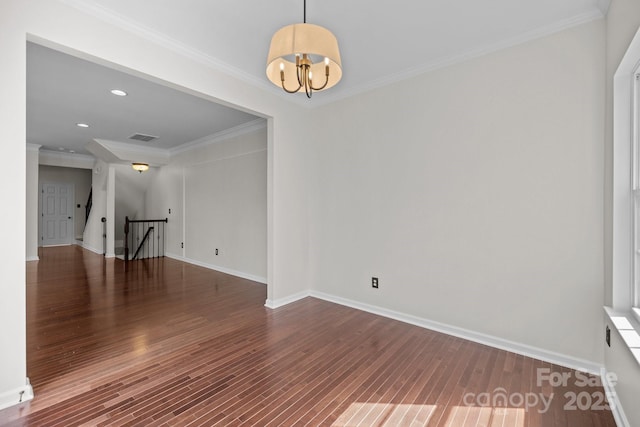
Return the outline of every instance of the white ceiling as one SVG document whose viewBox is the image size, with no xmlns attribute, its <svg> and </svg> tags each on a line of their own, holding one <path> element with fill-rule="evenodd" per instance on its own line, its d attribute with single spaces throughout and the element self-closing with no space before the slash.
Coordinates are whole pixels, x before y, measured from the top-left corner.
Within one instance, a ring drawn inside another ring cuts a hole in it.
<svg viewBox="0 0 640 427">
<path fill-rule="evenodd" d="M 316 103 L 329 101 L 414 74 L 441 64 L 502 47 L 602 16 L 610 0 L 311 0 L 307 0 L 307 22 L 324 26 L 335 34 L 339 42 L 343 66 L 343 80 L 334 88 L 318 95 Z M 256 83 L 271 87 L 265 76 L 265 65 L 271 37 L 280 27 L 303 21 L 303 0 L 140 0 L 64 0 L 91 13 L 133 30 L 146 37 L 156 38 L 179 49 L 196 51 L 207 56 L 218 65 Z"/>
<path fill-rule="evenodd" d="M 601 17 L 608 7 L 609 0 L 315 0 L 307 0 L 307 22 L 325 26 L 335 34 L 340 46 L 343 68 L 343 80 L 326 92 L 316 93 L 310 102 L 301 94 L 287 95 L 270 83 L 265 76 L 265 63 L 271 37 L 279 27 L 302 21 L 303 0 L 100 0 L 61 0 L 68 4 L 185 53 L 207 58 L 212 65 L 232 73 L 244 80 L 269 89 L 287 99 L 310 106 L 323 104 L 454 62 L 512 45 Z M 255 120 L 255 116 L 229 109 L 183 93 L 31 44 L 28 51 L 27 141 L 54 149 L 62 147 L 80 152 L 91 138 L 100 138 L 125 142 L 130 135 L 137 132 L 161 136 L 149 146 L 171 148 Z M 115 97 L 107 91 L 116 87 L 126 90 L 131 94 L 124 98 Z M 87 122 L 93 126 L 84 130 L 75 127 L 76 122 Z"/>
<path fill-rule="evenodd" d="M 228 108 L 194 96 L 136 77 L 55 51 L 29 42 L 27 48 L 27 143 L 42 145 L 42 149 L 87 154 L 86 145 L 95 138 L 129 143 L 137 146 L 160 148 L 166 150 L 228 130 L 256 120 L 256 116 Z M 128 139 L 134 132 L 160 137 L 152 142 L 141 142 Z M 113 89 L 121 89 L 129 93 L 124 98 L 109 93 Z M 88 123 L 90 128 L 78 128 L 77 123 Z"/>
</svg>

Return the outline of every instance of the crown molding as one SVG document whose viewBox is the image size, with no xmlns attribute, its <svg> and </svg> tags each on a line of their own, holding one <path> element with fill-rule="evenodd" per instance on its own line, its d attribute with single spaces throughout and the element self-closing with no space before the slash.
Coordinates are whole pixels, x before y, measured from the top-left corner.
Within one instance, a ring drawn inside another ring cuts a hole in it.
<svg viewBox="0 0 640 427">
<path fill-rule="evenodd" d="M 110 24 L 121 28 L 142 38 L 169 49 L 181 55 L 230 75 L 246 83 L 263 88 L 268 87 L 266 82 L 239 68 L 233 66 L 179 41 L 143 25 L 136 21 L 96 3 L 91 0 L 58 0 L 61 2 Z"/>
<path fill-rule="evenodd" d="M 109 24 L 113 25 L 153 43 L 166 48 L 180 55 L 211 68 L 229 75 L 245 83 L 269 92 L 288 102 L 307 108 L 313 107 L 305 98 L 285 96 L 284 92 L 266 80 L 258 78 L 242 69 L 238 68 L 216 58 L 177 40 L 143 25 L 129 18 L 90 0 L 59 0 L 60 2 L 76 9 Z"/>
<path fill-rule="evenodd" d="M 242 135 L 258 131 L 267 127 L 267 120 L 262 118 L 251 121 L 181 145 L 170 149 L 142 146 L 116 141 L 100 139 L 95 139 L 88 144 L 85 148 L 94 154 L 95 157 L 101 159 L 107 163 L 126 163 L 136 161 L 143 161 L 153 166 L 162 166 L 168 164 L 171 160 L 172 156 L 188 151 L 224 141 Z M 91 159 L 95 160 L 93 156 Z"/>
<path fill-rule="evenodd" d="M 171 156 L 173 156 L 188 151 L 224 141 L 235 137 L 250 133 L 263 129 L 267 127 L 267 119 L 260 118 L 255 120 L 224 130 L 184 144 L 180 145 L 169 150 Z"/>
<path fill-rule="evenodd" d="M 168 164 L 170 157 L 169 150 L 156 147 L 141 146 L 122 142 L 100 139 L 95 139 L 86 145 L 86 149 L 94 153 L 99 158 L 108 163 L 116 163 L 120 162 L 125 163 L 140 161 L 146 162 L 153 166 L 160 166 Z"/>
<path fill-rule="evenodd" d="M 39 164 L 41 165 L 87 169 L 92 169 L 96 161 L 95 157 L 88 155 L 55 151 L 47 150 L 39 150 Z"/>
<path fill-rule="evenodd" d="M 58 0 L 61 2 L 110 24 L 114 25 L 138 36 L 211 68 L 215 69 L 253 86 L 269 92 L 288 102 L 310 109 L 322 106 L 373 90 L 432 71 L 460 63 L 491 53 L 555 33 L 579 25 L 603 18 L 607 13 L 612 0 L 595 0 L 593 10 L 528 32 L 522 35 L 476 49 L 445 57 L 378 79 L 372 82 L 324 96 L 315 98 L 312 104 L 306 98 L 288 95 L 264 79 L 257 78 L 251 74 L 166 35 L 145 26 L 125 16 L 115 12 L 90 0 Z"/>
<path fill-rule="evenodd" d="M 605 14 L 600 7 L 600 3 L 609 3 L 611 0 L 597 0 L 599 4 L 597 9 L 527 32 L 519 36 L 458 54 L 438 59 L 376 80 L 370 83 L 354 87 L 343 92 L 325 98 L 314 103 L 313 107 L 323 106 L 335 102 L 357 95 L 377 89 L 424 74 L 458 64 L 502 50 L 548 36 L 584 24 L 603 18 Z"/>
</svg>

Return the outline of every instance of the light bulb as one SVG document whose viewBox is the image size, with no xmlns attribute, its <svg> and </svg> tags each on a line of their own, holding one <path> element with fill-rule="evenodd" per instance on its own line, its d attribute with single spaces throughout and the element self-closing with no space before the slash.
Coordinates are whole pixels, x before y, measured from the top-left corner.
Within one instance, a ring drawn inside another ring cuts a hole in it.
<svg viewBox="0 0 640 427">
<path fill-rule="evenodd" d="M 281 62 L 280 65 L 280 70 L 283 71 L 284 71 L 284 69 L 285 67 L 283 62 Z"/>
</svg>

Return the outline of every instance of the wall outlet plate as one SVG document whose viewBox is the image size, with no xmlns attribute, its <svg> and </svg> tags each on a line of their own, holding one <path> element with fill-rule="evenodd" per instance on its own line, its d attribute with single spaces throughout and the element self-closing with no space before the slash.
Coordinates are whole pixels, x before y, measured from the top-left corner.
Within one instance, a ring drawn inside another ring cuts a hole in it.
<svg viewBox="0 0 640 427">
<path fill-rule="evenodd" d="M 372 281 L 371 283 L 372 287 L 377 289 L 379 286 L 378 278 L 376 277 L 372 277 Z"/>
</svg>

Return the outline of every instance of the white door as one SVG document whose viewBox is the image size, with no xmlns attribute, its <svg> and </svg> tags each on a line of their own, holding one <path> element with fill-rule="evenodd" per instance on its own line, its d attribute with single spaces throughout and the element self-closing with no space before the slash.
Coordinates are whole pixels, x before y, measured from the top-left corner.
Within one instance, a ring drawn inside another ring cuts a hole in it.
<svg viewBox="0 0 640 427">
<path fill-rule="evenodd" d="M 74 237 L 74 221 L 73 217 L 74 209 L 74 185 L 66 183 L 43 183 L 41 190 L 41 246 L 67 245 L 73 243 Z"/>
</svg>

